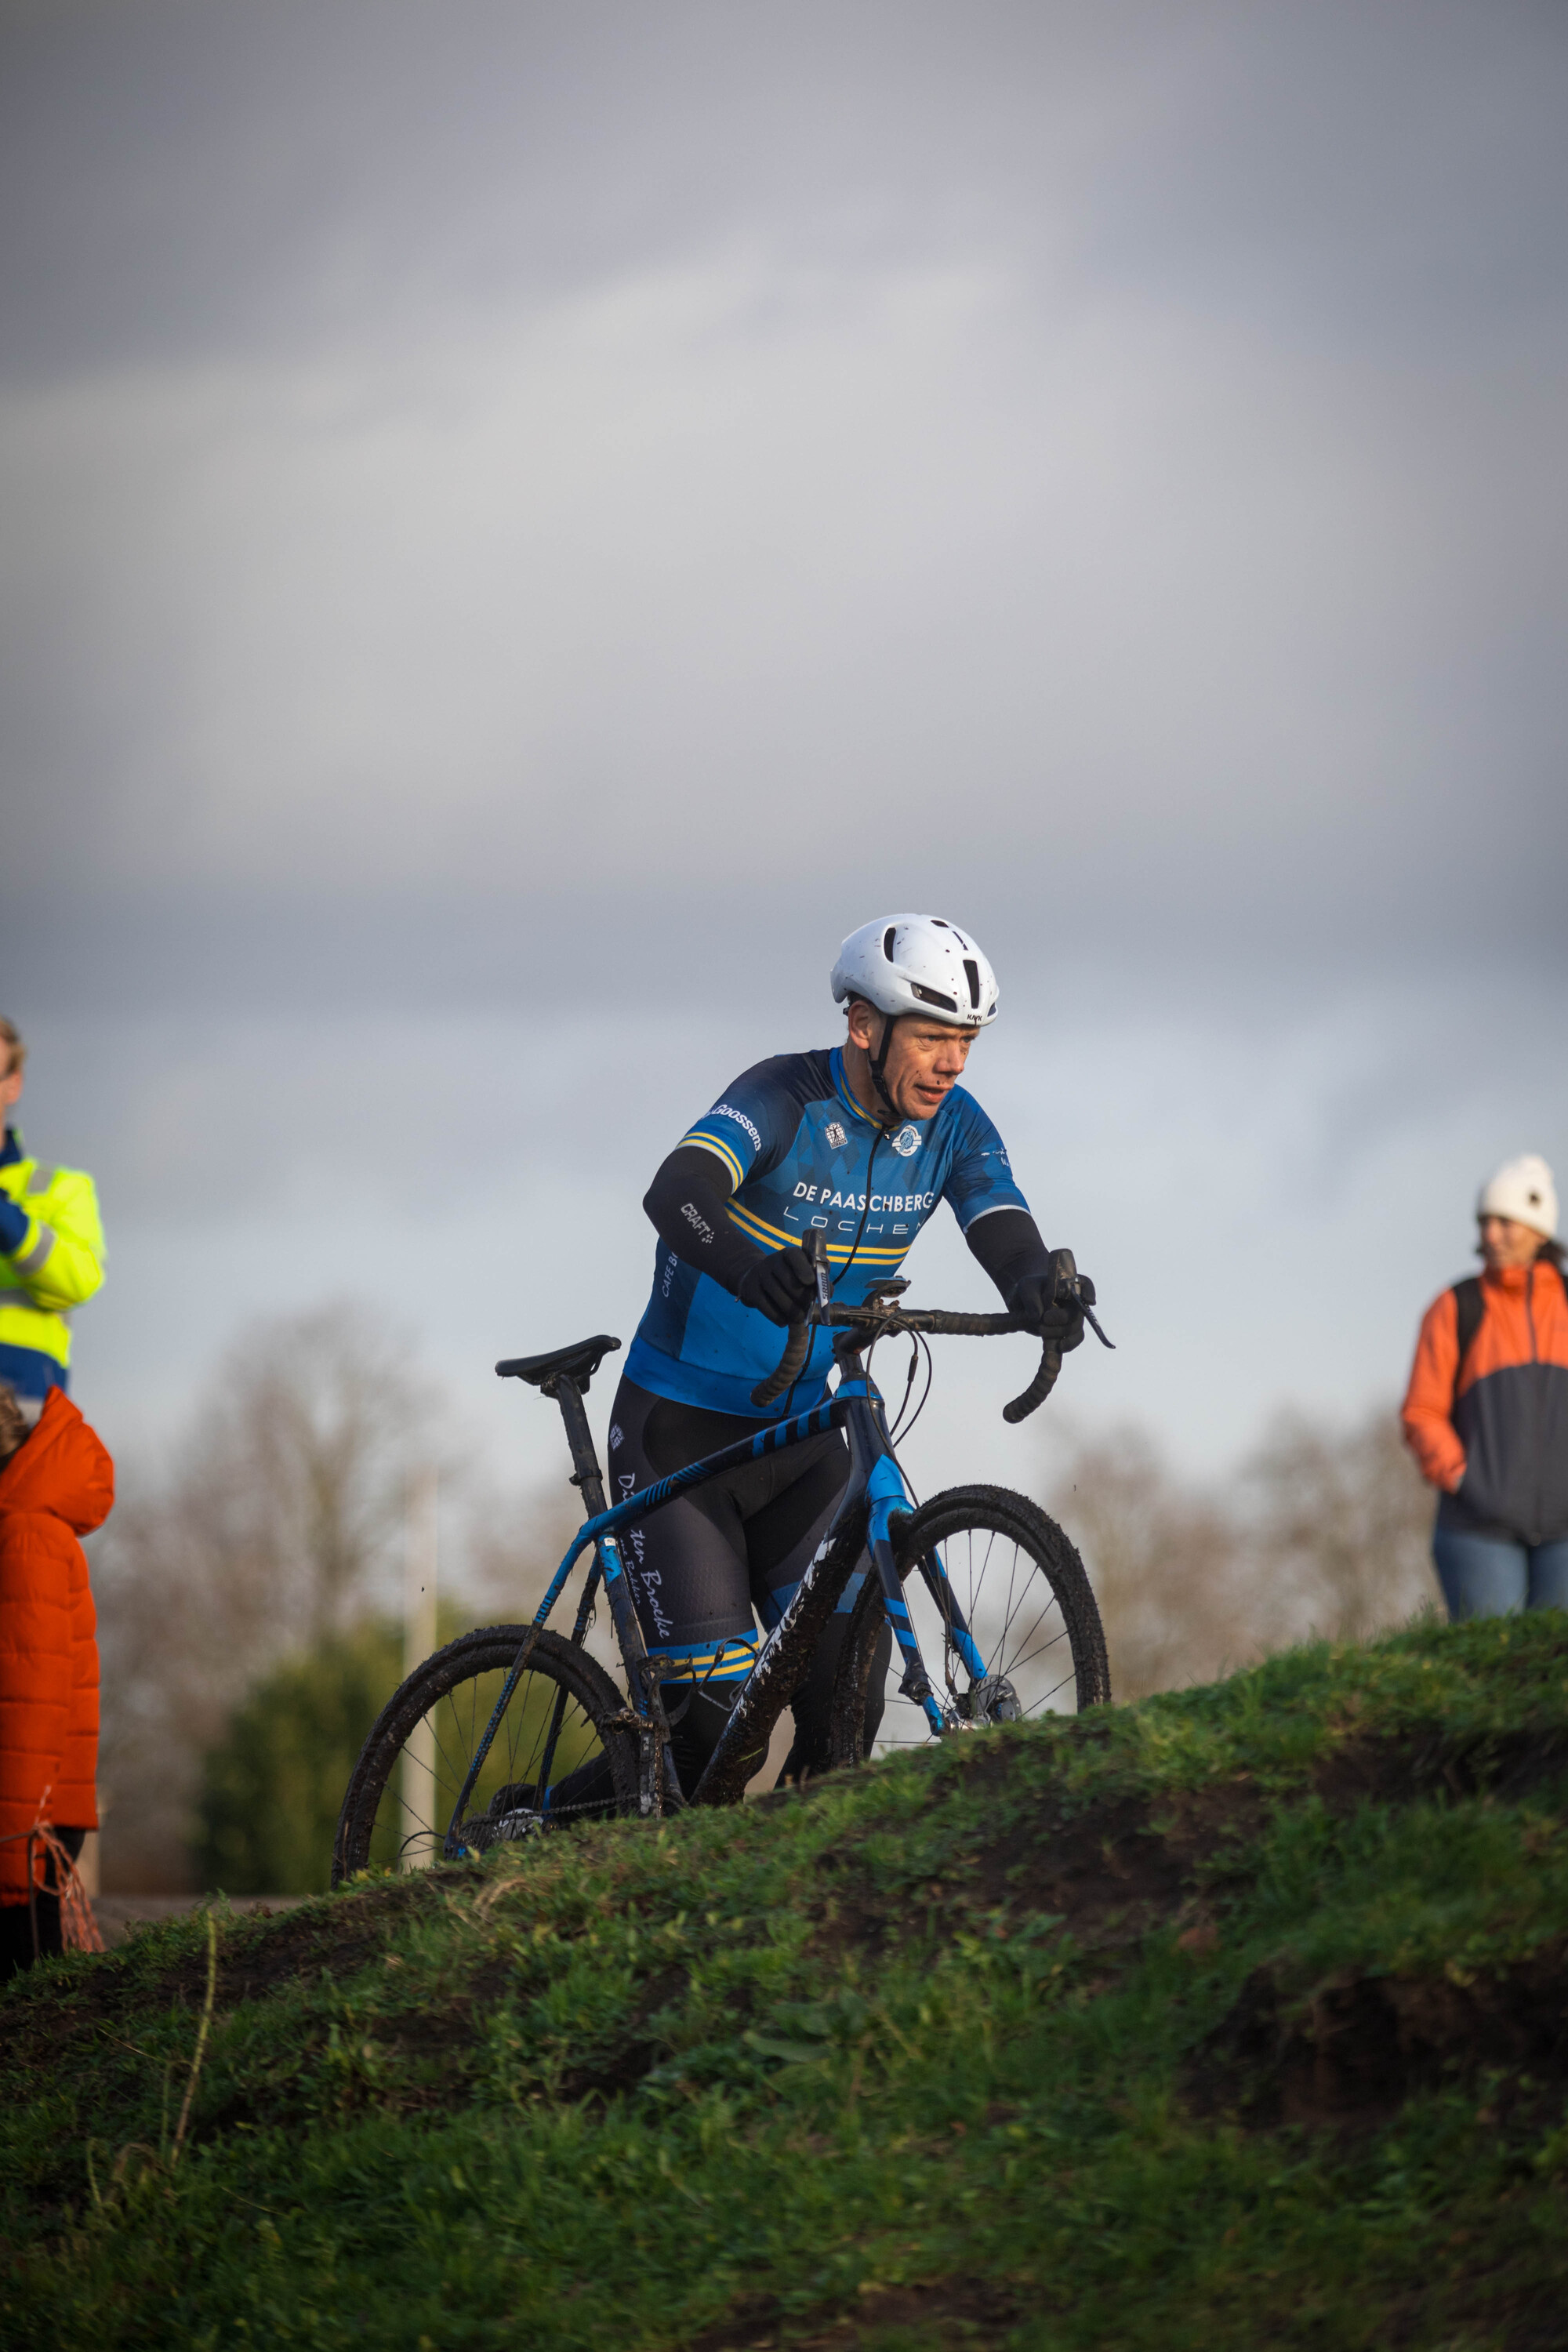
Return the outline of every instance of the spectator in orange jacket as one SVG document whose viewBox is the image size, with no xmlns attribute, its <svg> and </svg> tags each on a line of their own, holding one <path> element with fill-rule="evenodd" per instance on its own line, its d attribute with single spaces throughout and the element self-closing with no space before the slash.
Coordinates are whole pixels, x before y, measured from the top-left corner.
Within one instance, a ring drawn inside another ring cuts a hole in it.
<svg viewBox="0 0 1568 2352">
<path fill-rule="evenodd" d="M 1434 1559 L 1451 1618 L 1516 1613 L 1523 1608 L 1568 1607 L 1568 1283 L 1557 1238 L 1558 1205 L 1552 1171 L 1541 1157 L 1528 1155 L 1504 1164 L 1483 1190 L 1477 1206 L 1483 1274 L 1458 1283 L 1437 1297 L 1424 1317 L 1402 1417 L 1405 1433 L 1425 1476 L 1440 1493 L 1434 1538 Z"/>
<path fill-rule="evenodd" d="M 113 1502 L 113 1470 L 109 1454 L 60 1387 L 49 1388 L 32 1431 L 9 1389 L 0 1389 L 0 1981 L 32 1963 L 35 1916 L 42 1952 L 61 1949 L 58 1902 L 44 1853 L 35 1846 L 32 1890 L 28 1883 L 28 1834 L 41 1815 L 73 1858 L 97 1821 L 95 1792 L 99 1719 L 99 1677 L 95 1612 L 80 1538 L 102 1523 Z"/>
</svg>

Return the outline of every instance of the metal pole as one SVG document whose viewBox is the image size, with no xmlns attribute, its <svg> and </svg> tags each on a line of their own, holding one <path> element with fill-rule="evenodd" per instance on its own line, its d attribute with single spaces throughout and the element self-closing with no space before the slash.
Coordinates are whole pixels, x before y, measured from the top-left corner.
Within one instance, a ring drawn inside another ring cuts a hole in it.
<svg viewBox="0 0 1568 2352">
<path fill-rule="evenodd" d="M 434 1465 L 422 1465 L 409 1475 L 406 1497 L 404 1594 L 404 1672 L 405 1680 L 435 1651 L 437 1641 L 437 1474 Z M 402 1759 L 400 1867 L 409 1870 L 431 1867 L 440 1853 L 441 1832 L 437 1823 L 435 1726 L 427 1717 L 418 1723 L 405 1743 Z"/>
</svg>

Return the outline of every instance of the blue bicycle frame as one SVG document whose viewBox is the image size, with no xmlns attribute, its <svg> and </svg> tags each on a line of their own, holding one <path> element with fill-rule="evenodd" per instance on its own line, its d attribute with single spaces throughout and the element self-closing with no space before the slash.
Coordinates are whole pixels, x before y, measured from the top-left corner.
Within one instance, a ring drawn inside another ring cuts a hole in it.
<svg viewBox="0 0 1568 2352">
<path fill-rule="evenodd" d="M 933 1735 L 965 1727 L 956 1709 L 935 1692 L 923 1662 L 898 1571 L 892 1521 L 913 1507 L 889 1440 L 882 1406 L 854 1345 L 840 1342 L 840 1384 L 827 1400 L 806 1412 L 770 1424 L 584 1519 L 562 1559 L 506 1679 L 458 1793 L 443 1844 L 447 1859 L 458 1859 L 468 1851 L 459 1833 L 467 1805 L 528 1661 L 534 1635 L 545 1625 L 582 1555 L 592 1546 L 595 1557 L 577 1613 L 574 1640 L 581 1640 L 601 1577 L 627 1675 L 630 1725 L 640 1739 L 639 1810 L 646 1814 L 685 1801 L 675 1777 L 656 1659 L 648 1657 L 618 1538 L 621 1530 L 725 1472 L 840 1427 L 848 1434 L 850 1475 L 827 1534 L 761 1650 L 690 1801 L 719 1804 L 738 1799 L 773 1724 L 793 1696 L 810 1650 L 868 1553 L 881 1584 L 887 1615 L 903 1663 L 902 1695 L 919 1702 Z M 922 1575 L 968 1672 L 978 1681 L 985 1670 L 937 1551 L 921 1560 Z M 555 1382 L 585 1496 L 604 1494 L 576 1385 L 563 1375 Z"/>
</svg>

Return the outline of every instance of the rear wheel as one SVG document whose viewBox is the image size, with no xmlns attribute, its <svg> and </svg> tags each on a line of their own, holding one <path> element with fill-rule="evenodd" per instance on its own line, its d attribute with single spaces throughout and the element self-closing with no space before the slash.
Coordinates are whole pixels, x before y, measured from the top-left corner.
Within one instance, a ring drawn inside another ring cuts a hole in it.
<svg viewBox="0 0 1568 2352">
<path fill-rule="evenodd" d="M 1035 1719 L 1047 1713 L 1071 1713 L 1110 1699 L 1109 1666 L 1100 1614 L 1079 1556 L 1062 1530 L 1031 1499 L 1008 1490 L 977 1486 L 946 1490 L 893 1526 L 899 1570 L 923 1659 L 938 1696 L 976 1725 Z M 868 1573 L 853 1611 L 833 1690 L 830 1757 L 837 1767 L 864 1759 L 867 1704 L 878 1637 L 887 1619 L 880 1582 Z M 919 1703 L 891 1691 L 877 1744 L 880 1748 L 922 1744 L 932 1736 Z"/>
<path fill-rule="evenodd" d="M 334 1843 L 332 1885 L 367 1867 L 425 1869 L 443 1860 L 457 1799 L 518 1654 L 531 1635 L 527 1657 L 455 1832 L 456 1849 L 474 1853 L 544 1828 L 637 1810 L 637 1741 L 625 1724 L 626 1704 L 608 1675 L 584 1650 L 552 1632 L 511 1624 L 472 1631 L 426 1660 L 391 1698 L 366 1742 L 346 1791 Z"/>
</svg>

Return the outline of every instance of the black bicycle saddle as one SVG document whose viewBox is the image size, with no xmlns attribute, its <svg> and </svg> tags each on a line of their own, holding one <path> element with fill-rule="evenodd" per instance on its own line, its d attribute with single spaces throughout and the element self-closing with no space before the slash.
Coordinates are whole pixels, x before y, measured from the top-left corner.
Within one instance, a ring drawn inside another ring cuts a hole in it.
<svg viewBox="0 0 1568 2352">
<path fill-rule="evenodd" d="M 605 1355 L 621 1349 L 619 1338 L 601 1334 L 572 1346 L 532 1357 L 500 1360 L 494 1368 L 499 1377 L 517 1378 L 542 1389 L 561 1374 L 570 1377 L 581 1392 L 585 1392 Z"/>
</svg>

